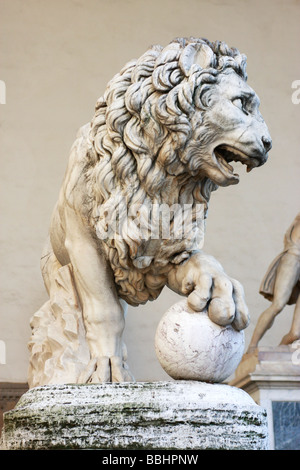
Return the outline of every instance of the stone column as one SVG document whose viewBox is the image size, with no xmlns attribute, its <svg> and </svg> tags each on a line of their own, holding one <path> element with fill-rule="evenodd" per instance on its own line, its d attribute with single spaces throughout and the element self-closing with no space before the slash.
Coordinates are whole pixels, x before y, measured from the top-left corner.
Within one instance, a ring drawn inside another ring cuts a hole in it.
<svg viewBox="0 0 300 470">
<path fill-rule="evenodd" d="M 275 347 L 258 347 L 253 354 L 246 354 L 235 372 L 235 378 L 229 383 L 233 386 L 239 387 L 248 393 L 253 399 L 258 404 L 267 410 L 268 418 L 268 425 L 270 440 L 270 448 L 278 450 L 300 450 L 300 345 L 298 341 L 290 345 L 282 345 Z"/>
</svg>

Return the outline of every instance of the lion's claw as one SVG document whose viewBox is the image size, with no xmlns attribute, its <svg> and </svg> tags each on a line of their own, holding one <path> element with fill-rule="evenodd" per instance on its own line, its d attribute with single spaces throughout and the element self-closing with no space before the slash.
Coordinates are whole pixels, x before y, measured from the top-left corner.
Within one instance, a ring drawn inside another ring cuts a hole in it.
<svg viewBox="0 0 300 470">
<path fill-rule="evenodd" d="M 221 326 L 225 326 L 231 324 L 235 329 L 239 331 L 247 327 L 249 323 L 249 313 L 244 298 L 243 288 L 239 282 L 224 275 L 212 277 L 210 296 L 201 292 L 201 282 L 188 297 L 189 306 L 196 311 L 202 311 L 207 309 L 209 318 L 215 323 Z"/>
<path fill-rule="evenodd" d="M 132 375 L 126 362 L 123 361 L 120 357 L 116 356 L 109 357 L 107 356 L 103 356 L 97 359 L 92 358 L 86 368 L 81 374 L 79 378 L 79 383 L 96 383 L 119 382 L 130 382 L 134 381 L 134 377 Z"/>
<path fill-rule="evenodd" d="M 213 257 L 202 252 L 198 252 L 191 257 L 187 262 L 177 267 L 170 274 L 168 279 L 170 287 L 177 292 L 188 296 L 187 300 L 190 307 L 195 311 L 202 311 L 207 310 L 209 318 L 215 323 L 221 326 L 225 326 L 231 324 L 238 331 L 247 327 L 249 323 L 249 318 L 248 309 L 245 302 L 243 288 L 241 284 L 237 281 L 228 277 L 225 273 L 221 265 Z"/>
</svg>

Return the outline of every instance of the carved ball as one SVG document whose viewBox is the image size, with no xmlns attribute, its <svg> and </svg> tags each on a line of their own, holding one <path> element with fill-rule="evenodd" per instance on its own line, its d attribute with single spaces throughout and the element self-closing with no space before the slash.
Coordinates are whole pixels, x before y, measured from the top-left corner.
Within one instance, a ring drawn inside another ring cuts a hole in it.
<svg viewBox="0 0 300 470">
<path fill-rule="evenodd" d="M 155 338 L 155 346 L 156 354 L 161 365 L 170 377 L 177 380 L 194 380 L 213 383 L 220 383 L 230 376 L 235 370 L 241 360 L 244 350 L 244 332 L 235 330 L 231 325 L 219 326 L 211 321 L 206 312 L 195 312 L 188 307 L 187 300 L 185 299 L 173 305 L 162 317 L 157 328 Z"/>
</svg>

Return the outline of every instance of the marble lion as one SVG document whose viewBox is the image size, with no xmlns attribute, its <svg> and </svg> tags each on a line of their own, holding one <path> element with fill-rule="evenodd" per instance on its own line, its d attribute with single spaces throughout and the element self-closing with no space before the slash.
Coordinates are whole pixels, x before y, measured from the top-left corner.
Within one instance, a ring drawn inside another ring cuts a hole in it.
<svg viewBox="0 0 300 470">
<path fill-rule="evenodd" d="M 265 163 L 271 146 L 271 137 L 259 110 L 259 98 L 247 83 L 245 55 L 221 42 L 195 38 L 177 38 L 165 47 L 154 45 L 137 60 L 130 61 L 108 84 L 104 96 L 98 100 L 92 122 L 82 127 L 73 146 L 59 198 L 52 217 L 48 241 L 42 257 L 41 268 L 50 300 L 47 305 L 48 318 L 63 314 L 62 297 L 73 298 L 74 307 L 81 311 L 88 360 L 74 379 L 78 382 L 117 382 L 134 380 L 127 364 L 122 337 L 126 304 L 138 305 L 157 298 L 164 286 L 188 298 L 189 306 L 196 311 L 207 309 L 210 319 L 220 325 L 232 324 L 238 331 L 248 326 L 249 316 L 241 284 L 227 275 L 217 260 L 202 251 L 204 227 L 211 190 L 239 183 L 239 179 L 230 162 L 237 161 L 245 165 L 248 171 Z M 41 337 L 41 323 L 45 307 L 32 318 L 31 369 L 48 368 L 58 338 L 46 347 Z M 183 237 L 174 232 L 168 237 L 161 237 L 161 227 L 158 223 L 158 236 L 151 236 L 151 222 L 154 218 L 154 207 L 176 207 L 167 222 L 171 227 L 183 225 L 178 210 L 186 204 L 190 209 L 190 219 Z M 147 220 L 142 228 L 135 223 L 136 215 Z M 68 269 L 68 281 L 62 273 Z M 44 354 L 44 365 L 39 362 Z"/>
</svg>

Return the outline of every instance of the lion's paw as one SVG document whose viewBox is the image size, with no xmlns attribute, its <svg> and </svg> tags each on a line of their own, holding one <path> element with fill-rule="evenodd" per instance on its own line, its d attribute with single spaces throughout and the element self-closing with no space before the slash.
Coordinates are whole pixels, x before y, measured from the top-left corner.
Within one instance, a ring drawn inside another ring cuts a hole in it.
<svg viewBox="0 0 300 470">
<path fill-rule="evenodd" d="M 174 268 L 169 274 L 169 286 L 177 292 L 188 296 L 188 304 L 191 309 L 195 311 L 202 311 L 207 310 L 209 318 L 215 323 L 221 326 L 225 326 L 231 324 L 235 329 L 239 331 L 247 327 L 249 323 L 249 312 L 245 301 L 243 287 L 238 281 L 229 277 L 224 271 L 220 263 L 211 256 L 207 255 L 202 252 L 198 252 L 192 256 L 187 262 Z"/>
<path fill-rule="evenodd" d="M 78 381 L 80 383 L 96 383 L 119 382 L 131 382 L 136 381 L 131 373 L 127 364 L 123 359 L 117 356 L 107 357 L 109 356 L 102 356 L 96 360 L 95 358 L 91 359 L 87 367 L 81 374 Z"/>
</svg>

